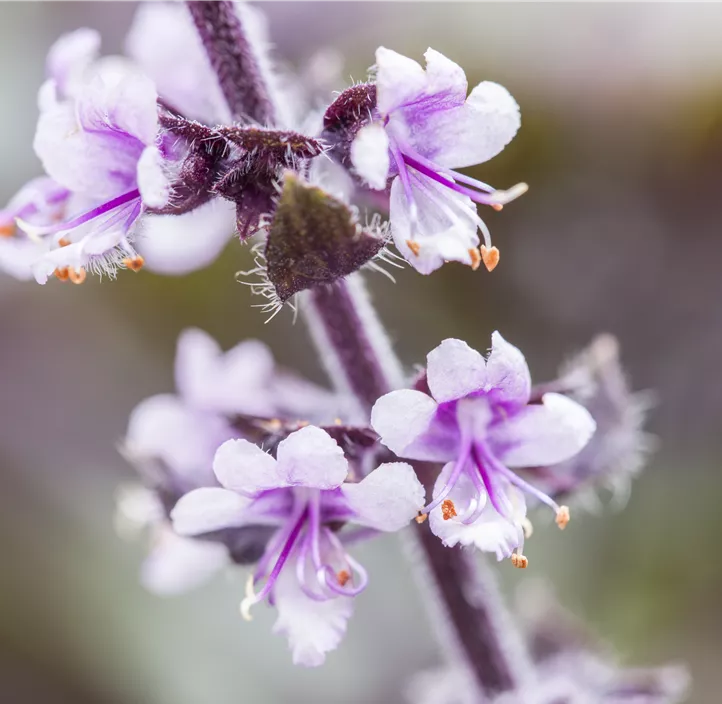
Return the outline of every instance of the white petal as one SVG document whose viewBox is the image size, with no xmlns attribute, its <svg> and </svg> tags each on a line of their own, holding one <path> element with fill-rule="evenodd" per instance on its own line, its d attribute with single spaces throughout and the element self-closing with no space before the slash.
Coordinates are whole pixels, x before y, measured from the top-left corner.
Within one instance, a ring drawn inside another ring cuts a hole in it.
<svg viewBox="0 0 722 704">
<path fill-rule="evenodd" d="M 426 76 L 423 68 L 415 61 L 392 50 L 381 47 L 376 50 L 376 67 L 377 107 L 381 115 L 386 115 L 399 106 L 423 94 L 426 84 Z"/>
<path fill-rule="evenodd" d="M 458 261 L 468 265 L 473 262 L 469 251 L 479 246 L 476 219 L 476 207 L 470 199 L 410 170 L 411 188 L 415 206 L 410 204 L 399 176 L 392 181 L 390 199 L 390 219 L 392 236 L 398 249 L 415 269 L 421 273 L 428 274 L 442 266 L 446 261 Z M 409 239 L 414 242 L 419 251 L 412 251 L 408 244 Z M 414 206 L 416 210 L 416 218 L 414 218 Z"/>
<path fill-rule="evenodd" d="M 156 538 L 156 542 L 142 567 L 141 574 L 141 582 L 145 588 L 159 596 L 171 596 L 183 593 L 197 587 L 207 581 L 221 569 L 230 563 L 227 548 L 220 543 L 181 537 L 168 528 L 162 530 Z"/>
<path fill-rule="evenodd" d="M 291 434 L 279 444 L 277 454 L 279 469 L 289 485 L 312 487 L 322 489 L 334 489 L 342 484 L 348 473 L 348 463 L 341 448 L 329 434 L 315 426 L 307 426 Z"/>
<path fill-rule="evenodd" d="M 442 105 L 454 104 L 463 104 L 465 99 L 468 86 L 464 71 L 460 66 L 436 50 L 429 48 L 424 54 L 426 62 L 426 93 L 433 99 L 438 110 Z"/>
<path fill-rule="evenodd" d="M 479 496 L 468 475 L 463 473 L 448 497 L 454 504 L 458 516 L 444 520 L 441 506 L 433 509 L 429 516 L 429 526 L 433 533 L 448 547 L 472 545 L 483 551 L 495 553 L 498 559 L 508 557 L 519 542 L 519 529 L 513 524 L 499 515 L 488 500 L 485 493 L 479 498 L 486 503 L 480 517 L 471 525 L 462 524 L 462 518 L 471 506 L 471 501 Z M 511 486 L 506 486 L 507 495 L 516 509 L 514 517 L 517 522 L 523 520 L 526 510 L 523 494 Z M 435 484 L 433 495 L 437 495 L 444 485 L 453 467 L 453 463 L 449 463 L 444 468 Z"/>
<path fill-rule="evenodd" d="M 414 145 L 417 150 L 441 166 L 460 168 L 485 162 L 500 153 L 516 134 L 521 124 L 519 107 L 514 99 L 504 87 L 494 82 L 482 82 L 474 88 L 463 106 L 450 110 L 430 113 L 423 127 L 414 131 Z"/>
<path fill-rule="evenodd" d="M 204 487 L 192 491 L 182 497 L 171 511 L 170 515 L 174 530 L 180 535 L 197 535 L 211 532 L 225 528 L 242 526 L 249 522 L 249 518 L 246 514 L 252 500 L 227 489 L 212 487 Z"/>
<path fill-rule="evenodd" d="M 388 135 L 382 125 L 378 123 L 371 123 L 361 128 L 353 141 L 350 154 L 352 163 L 359 176 L 373 189 L 385 190 L 390 164 Z"/>
<path fill-rule="evenodd" d="M 49 51 L 46 62 L 46 73 L 62 96 L 73 95 L 76 90 L 83 73 L 96 58 L 100 50 L 101 40 L 100 34 L 95 30 L 87 28 L 81 28 L 58 38 Z"/>
<path fill-rule="evenodd" d="M 235 228 L 235 206 L 232 202 L 222 199 L 214 199 L 183 215 L 154 215 L 148 214 L 141 218 L 136 229 L 136 240 L 134 244 L 140 254 L 144 257 L 147 268 L 158 273 L 180 275 L 206 267 L 218 257 L 233 235 Z"/>
<path fill-rule="evenodd" d="M 372 527 L 384 531 L 397 531 L 404 527 L 412 519 L 425 504 L 425 492 L 411 465 L 404 463 L 386 463 L 381 465 L 357 484 L 344 484 L 341 488 L 348 505 L 356 514 L 353 522 Z"/>
<path fill-rule="evenodd" d="M 285 475 L 281 470 L 278 462 L 269 454 L 265 452 L 255 445 L 245 440 L 234 439 L 226 442 L 217 450 L 213 464 L 214 471 L 219 482 L 228 489 L 248 495 L 253 495 L 262 491 L 289 486 Z"/>
<path fill-rule="evenodd" d="M 285 635 L 291 649 L 294 664 L 315 667 L 324 663 L 326 653 L 335 649 L 339 644 L 345 632 L 348 620 L 352 613 L 352 598 L 341 596 L 320 602 L 309 599 L 301 590 L 296 579 L 295 571 L 287 568 L 282 571 L 273 589 L 273 594 L 278 615 L 272 631 Z"/>
<path fill-rule="evenodd" d="M 487 381 L 487 375 L 486 362 L 480 353 L 472 348 L 466 343 L 457 339 L 446 339 L 436 348 L 427 355 L 427 377 L 429 388 L 436 401 L 440 403 L 459 399 L 484 387 Z"/>
<path fill-rule="evenodd" d="M 525 467 L 548 466 L 568 459 L 581 450 L 591 438 L 596 428 L 596 424 L 589 412 L 581 405 L 565 396 L 553 393 L 543 395 L 542 404 L 530 405 L 510 416 L 509 420 L 490 429 L 490 444 L 498 449 L 497 456 L 506 465 L 512 467 Z"/>
<path fill-rule="evenodd" d="M 160 208 L 168 202 L 170 191 L 170 185 L 163 168 L 163 159 L 158 149 L 153 146 L 145 148 L 138 162 L 137 173 L 138 187 L 140 191 L 142 200 L 145 205 L 152 208 Z"/>
<path fill-rule="evenodd" d="M 416 390 L 403 389 L 387 393 L 375 403 L 371 415 L 371 425 L 380 436 L 381 442 L 400 457 L 404 458 L 431 461 L 447 461 L 456 454 L 458 435 L 455 427 L 447 427 L 436 419 L 438 404 L 428 395 Z"/>
<path fill-rule="evenodd" d="M 531 389 L 531 379 L 529 369 L 523 354 L 520 350 L 506 341 L 496 330 L 492 335 L 492 347 L 487 363 L 488 384 L 490 389 L 494 389 L 494 400 L 500 401 L 516 406 L 526 405 L 529 401 Z"/>
</svg>

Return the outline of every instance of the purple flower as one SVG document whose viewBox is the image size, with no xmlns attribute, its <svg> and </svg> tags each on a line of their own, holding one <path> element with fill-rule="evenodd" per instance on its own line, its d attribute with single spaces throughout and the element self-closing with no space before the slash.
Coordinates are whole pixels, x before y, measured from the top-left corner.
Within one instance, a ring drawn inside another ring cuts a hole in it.
<svg viewBox="0 0 722 704">
<path fill-rule="evenodd" d="M 385 189 L 391 176 L 390 216 L 395 244 L 417 271 L 428 274 L 450 260 L 462 262 L 476 268 L 483 260 L 490 271 L 498 262 L 498 250 L 492 246 L 488 229 L 476 213 L 476 202 L 499 208 L 526 191 L 526 184 L 520 184 L 507 191 L 500 191 L 452 170 L 485 162 L 498 154 L 512 140 L 520 125 L 519 107 L 504 87 L 492 82 L 481 82 L 468 95 L 465 73 L 457 64 L 431 48 L 426 51 L 426 71 L 418 63 L 382 46 L 376 53 L 376 105 L 371 122 L 359 130 L 351 147 L 351 160 L 357 173 L 372 188 Z M 477 228 L 483 233 L 484 245 L 480 252 Z"/>
<path fill-rule="evenodd" d="M 52 273 L 81 282 L 87 269 L 113 276 L 118 267 L 140 268 L 142 261 L 132 244 L 136 220 L 146 208 L 161 207 L 167 201 L 170 191 L 159 136 L 156 92 L 152 81 L 123 59 L 111 57 L 93 62 L 98 42 L 96 35 L 87 29 L 60 38 L 51 50 L 48 62 L 49 78 L 40 91 L 40 116 L 35 137 L 34 148 L 49 176 L 72 195 L 64 221 L 39 224 L 18 220 L 21 227 L 33 238 L 44 241 L 45 250 L 33 264 L 34 277 L 43 284 Z"/>
<path fill-rule="evenodd" d="M 563 528 L 569 520 L 568 508 L 559 505 L 511 471 L 511 467 L 548 466 L 573 456 L 585 446 L 594 432 L 595 424 L 587 410 L 573 400 L 556 393 L 544 394 L 540 403 L 530 404 L 530 373 L 522 353 L 495 332 L 492 336 L 492 350 L 487 360 L 461 340 L 447 339 L 428 355 L 427 381 L 430 394 L 417 390 L 398 390 L 379 398 L 372 411 L 372 425 L 385 445 L 400 457 L 446 463 L 434 486 L 432 502 L 423 509 L 429 516 L 431 530 L 447 545 L 474 545 L 482 550 L 496 553 L 498 559 L 511 556 L 516 566 L 527 566 L 522 551 L 527 524 L 525 494 L 530 494 L 556 511 L 558 525 Z"/>
<path fill-rule="evenodd" d="M 278 371 L 268 347 L 254 340 L 244 342 L 224 353 L 210 336 L 198 329 L 187 329 L 179 336 L 175 366 L 177 394 L 159 394 L 144 400 L 132 411 L 123 448 L 125 456 L 138 468 L 149 488 L 137 487 L 124 492 L 119 502 L 119 515 L 124 525 L 149 529 L 152 545 L 150 554 L 143 567 L 141 580 L 149 590 L 162 594 L 177 593 L 198 585 L 230 561 L 227 546 L 217 542 L 179 537 L 173 532 L 167 520 L 167 512 L 184 493 L 199 487 L 218 485 L 212 470 L 214 454 L 224 442 L 239 435 L 231 421 L 232 416 L 242 414 L 270 417 L 278 414 L 293 417 L 305 417 L 312 407 L 331 413 L 332 397 L 321 389 L 292 375 Z"/>
<path fill-rule="evenodd" d="M 358 483 L 346 483 L 349 465 L 340 447 L 326 432 L 315 426 L 308 426 L 293 433 L 279 443 L 275 458 L 245 440 L 230 440 L 220 447 L 214 459 L 214 471 L 223 488 L 201 488 L 183 496 L 171 513 L 174 527 L 180 535 L 197 535 L 231 526 L 270 525 L 277 529 L 249 581 L 248 592 L 240 608 L 247 619 L 250 607 L 268 598 L 279 611 L 274 630 L 287 636 L 295 663 L 310 666 L 322 665 L 326 653 L 339 644 L 352 610 L 351 598 L 362 592 L 368 582 L 365 570 L 345 549 L 345 532 L 338 532 L 338 526 L 348 522 L 380 531 L 398 531 L 415 516 L 424 503 L 424 491 L 411 466 L 403 463 L 383 464 Z"/>
</svg>

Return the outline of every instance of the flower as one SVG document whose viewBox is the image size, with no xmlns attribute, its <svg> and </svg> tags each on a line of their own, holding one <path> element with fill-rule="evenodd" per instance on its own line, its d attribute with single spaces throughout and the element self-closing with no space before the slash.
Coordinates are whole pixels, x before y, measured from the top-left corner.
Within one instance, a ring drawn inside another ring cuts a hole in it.
<svg viewBox="0 0 722 704">
<path fill-rule="evenodd" d="M 159 394 L 144 400 L 131 413 L 123 449 L 125 456 L 137 467 L 146 486 L 123 491 L 118 502 L 118 515 L 122 530 L 147 528 L 151 537 L 151 552 L 142 569 L 141 581 L 151 591 L 161 594 L 175 594 L 198 585 L 232 560 L 245 563 L 256 559 L 267 538 L 267 531 L 237 531 L 207 537 L 212 539 L 185 538 L 174 534 L 167 519 L 168 513 L 182 495 L 197 487 L 218 486 L 212 468 L 215 452 L 223 442 L 241 435 L 232 422 L 233 416 L 243 414 L 270 417 L 275 414 L 304 417 L 313 405 L 321 413 L 332 407 L 330 394 L 292 375 L 278 371 L 268 347 L 254 340 L 245 341 L 224 353 L 210 336 L 198 329 L 187 329 L 179 336 L 175 366 L 177 394 Z"/>
<path fill-rule="evenodd" d="M 33 264 L 35 279 L 43 284 L 54 271 L 61 278 L 81 282 L 87 269 L 112 276 L 121 265 L 136 270 L 144 263 L 132 245 L 136 220 L 146 208 L 162 207 L 168 199 L 169 188 L 159 136 L 156 92 L 152 81 L 129 63 L 119 58 L 93 59 L 100 39 L 91 30 L 81 30 L 58 40 L 50 52 L 48 67 L 50 76 L 40 91 L 40 114 L 34 142 L 34 148 L 47 174 L 73 197 L 62 222 L 32 223 L 19 219 L 18 224 L 32 238 L 45 241 L 45 250 Z"/>
<path fill-rule="evenodd" d="M 431 48 L 425 53 L 426 70 L 413 60 L 381 46 L 376 53 L 376 99 L 371 121 L 359 129 L 350 148 L 350 158 L 357 174 L 372 188 L 384 190 L 390 177 L 390 218 L 395 242 L 400 251 L 419 272 L 429 274 L 448 260 L 458 261 L 477 268 L 482 260 L 490 271 L 498 261 L 498 250 L 492 246 L 488 229 L 476 212 L 476 202 L 498 209 L 527 190 L 525 183 L 503 192 L 453 170 L 485 162 L 500 153 L 515 135 L 520 125 L 519 107 L 507 90 L 498 84 L 486 81 L 476 86 L 467 97 L 467 82 L 463 70 L 454 62 Z M 484 243 L 479 251 L 478 228 L 483 233 Z"/>
<path fill-rule="evenodd" d="M 588 411 L 575 401 L 556 393 L 544 393 L 540 403 L 530 403 L 531 383 L 529 369 L 521 352 L 495 332 L 492 336 L 492 350 L 487 360 L 461 340 L 447 339 L 428 355 L 427 378 L 429 393 L 410 389 L 394 391 L 379 399 L 372 410 L 371 423 L 385 445 L 400 457 L 446 463 L 433 488 L 433 500 L 423 509 L 429 516 L 431 530 L 448 546 L 473 545 L 482 550 L 496 553 L 498 559 L 511 556 L 515 566 L 525 567 L 527 563 L 522 551 L 527 524 L 525 494 L 530 494 L 556 511 L 558 525 L 563 528 L 569 520 L 569 511 L 519 477 L 510 467 L 547 466 L 571 457 L 585 446 L 594 432 L 595 424 Z"/>
<path fill-rule="evenodd" d="M 171 513 L 174 528 L 180 535 L 196 535 L 233 526 L 270 525 L 276 530 L 249 581 L 247 595 L 241 606 L 242 613 L 248 619 L 251 606 L 269 598 L 279 612 L 274 631 L 286 634 L 295 663 L 313 667 L 322 664 L 326 653 L 338 646 L 351 613 L 352 598 L 364 590 L 368 580 L 365 570 L 345 549 L 345 533 L 337 531 L 339 525 L 349 522 L 379 531 L 398 531 L 415 516 L 424 503 L 424 491 L 411 466 L 403 463 L 382 464 L 359 483 L 346 483 L 350 465 L 337 443 L 323 430 L 309 425 L 291 434 L 279 443 L 275 458 L 245 440 L 231 440 L 220 446 L 212 466 L 222 488 L 200 488 L 182 497 Z"/>
</svg>

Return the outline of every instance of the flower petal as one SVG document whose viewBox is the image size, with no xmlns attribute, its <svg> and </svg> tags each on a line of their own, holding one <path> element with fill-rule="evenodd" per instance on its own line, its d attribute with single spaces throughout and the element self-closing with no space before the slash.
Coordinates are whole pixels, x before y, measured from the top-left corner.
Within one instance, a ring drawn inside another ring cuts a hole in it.
<svg viewBox="0 0 722 704">
<path fill-rule="evenodd" d="M 454 415 L 439 410 L 438 404 L 429 396 L 419 391 L 403 389 L 391 392 L 380 398 L 373 407 L 371 417 L 371 425 L 381 438 L 381 442 L 400 457 L 428 461 L 447 461 L 456 455 L 459 435 Z"/>
<path fill-rule="evenodd" d="M 83 73 L 92 63 L 96 59 L 100 49 L 101 39 L 100 34 L 95 30 L 87 28 L 81 28 L 70 33 L 62 35 L 53 45 L 49 51 L 46 62 L 46 74 L 54 83 L 57 91 L 60 96 L 72 95 Z"/>
<path fill-rule="evenodd" d="M 189 212 L 181 215 L 158 215 L 146 214 L 138 223 L 134 245 L 145 260 L 145 264 L 148 269 L 163 274 L 182 275 L 206 267 L 217 258 L 230 240 L 235 229 L 235 204 L 224 199 L 216 198 Z"/>
<path fill-rule="evenodd" d="M 335 649 L 339 644 L 346 630 L 347 622 L 352 613 L 353 603 L 350 597 L 340 596 L 323 601 L 312 600 L 303 593 L 297 581 L 294 570 L 286 568 L 282 571 L 274 586 L 273 595 L 278 615 L 272 631 L 285 635 L 291 649 L 294 664 L 315 667 L 324 663 L 326 653 Z"/>
<path fill-rule="evenodd" d="M 271 353 L 267 346 L 256 340 L 245 341 L 224 353 L 212 337 L 200 329 L 192 328 L 183 331 L 178 340 L 175 365 L 176 386 L 185 400 L 195 408 L 230 414 L 239 413 L 268 417 L 275 412 L 269 389 L 273 376 L 275 364 Z"/>
<path fill-rule="evenodd" d="M 182 496 L 170 513 L 174 530 L 180 535 L 198 535 L 230 527 L 238 527 L 253 522 L 253 517 L 248 515 L 248 510 L 253 500 L 228 489 L 213 487 L 203 487 L 192 491 Z"/>
<path fill-rule="evenodd" d="M 380 123 L 370 123 L 360 129 L 351 145 L 351 161 L 358 175 L 373 189 L 385 190 L 390 167 L 389 146 L 389 140 L 386 131 Z"/>
<path fill-rule="evenodd" d="M 514 548 L 518 546 L 520 537 L 519 530 L 515 525 L 498 514 L 484 494 L 479 495 L 468 475 L 463 473 L 448 496 L 454 504 L 458 516 L 444 520 L 441 506 L 434 509 L 429 514 L 429 526 L 433 533 L 448 547 L 472 545 L 483 551 L 495 553 L 498 559 L 509 557 Z M 515 519 L 521 521 L 527 513 L 523 494 L 511 486 L 507 486 L 506 491 L 515 509 Z M 485 506 L 480 516 L 474 523 L 466 525 L 462 522 L 465 512 L 472 508 L 471 501 L 479 498 L 485 502 Z M 444 467 L 435 484 L 433 493 L 434 497 L 441 491 L 454 467 L 452 462 Z"/>
<path fill-rule="evenodd" d="M 531 390 L 531 381 L 530 372 L 523 353 L 517 348 L 506 341 L 496 330 L 492 335 L 492 349 L 487 361 L 487 383 L 495 401 L 499 401 L 515 408 L 526 405 L 529 401 Z"/>
<path fill-rule="evenodd" d="M 320 428 L 313 426 L 308 426 L 292 433 L 278 445 L 277 456 L 279 471 L 284 477 L 288 485 L 301 486 L 328 490 L 339 487 L 346 478 L 348 471 L 348 463 L 342 450 L 333 438 Z"/>
<path fill-rule="evenodd" d="M 226 442 L 218 448 L 213 463 L 213 468 L 219 482 L 227 489 L 250 496 L 271 489 L 286 487 L 289 483 L 278 462 L 270 455 L 246 440 L 234 439 Z"/>
<path fill-rule="evenodd" d="M 427 378 L 430 391 L 437 402 L 441 403 L 459 399 L 475 391 L 482 389 L 487 384 L 487 371 L 486 362 L 480 353 L 473 349 L 466 343 L 457 339 L 446 339 L 427 355 Z"/>
<path fill-rule="evenodd" d="M 596 428 L 596 424 L 589 412 L 580 404 L 560 394 L 550 393 L 544 395 L 540 405 L 530 405 L 520 410 L 503 423 L 490 427 L 490 443 L 497 457 L 506 465 L 512 467 L 525 467 L 548 466 L 565 460 L 579 452 L 591 438 Z"/>
<path fill-rule="evenodd" d="M 221 569 L 230 563 L 227 548 L 221 543 L 182 537 L 176 534 L 169 528 L 163 528 L 155 538 L 155 543 L 150 554 L 143 564 L 141 572 L 141 582 L 146 589 L 159 596 L 174 596 L 193 589 L 207 581 Z"/>
<path fill-rule="evenodd" d="M 418 512 L 425 504 L 425 492 L 411 465 L 404 463 L 386 463 L 381 465 L 357 484 L 344 484 L 341 488 L 348 505 L 356 514 L 353 522 L 384 531 L 397 531 L 404 527 Z"/>
<path fill-rule="evenodd" d="M 387 115 L 396 108 L 423 94 L 426 84 L 426 76 L 424 70 L 417 62 L 394 51 L 380 46 L 376 52 L 376 68 L 377 108 L 382 115 Z"/>
<path fill-rule="evenodd" d="M 147 206 L 153 208 L 160 208 L 167 203 L 170 193 L 170 185 L 167 177 L 163 169 L 163 159 L 158 149 L 151 145 L 143 151 L 137 165 L 137 181 L 143 203 Z"/>
<path fill-rule="evenodd" d="M 392 235 L 397 248 L 414 268 L 422 274 L 428 274 L 439 268 L 447 261 L 458 261 L 468 265 L 472 264 L 471 251 L 479 246 L 476 219 L 476 207 L 470 199 L 410 170 L 409 174 L 414 205 L 410 203 L 399 176 L 392 181 L 390 197 L 390 218 Z M 414 241 L 414 251 L 409 246 L 408 241 Z M 414 218 L 414 206 L 417 212 Z"/>
<path fill-rule="evenodd" d="M 459 168 L 484 163 L 500 153 L 516 134 L 521 124 L 519 106 L 506 89 L 497 83 L 483 82 L 474 88 L 462 107 L 426 113 L 424 123 L 413 129 L 413 147 L 423 155 L 444 167 Z"/>
</svg>

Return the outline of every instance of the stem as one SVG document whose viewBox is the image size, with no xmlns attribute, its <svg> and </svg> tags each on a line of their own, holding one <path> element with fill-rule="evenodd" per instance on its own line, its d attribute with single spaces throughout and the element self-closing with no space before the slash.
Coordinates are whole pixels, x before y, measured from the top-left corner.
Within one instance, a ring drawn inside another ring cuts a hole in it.
<svg viewBox="0 0 722 704">
<path fill-rule="evenodd" d="M 187 1 L 187 5 L 232 115 L 235 120 L 242 120 L 246 118 L 265 125 L 274 122 L 274 108 L 257 59 L 242 25 L 234 3 L 226 0 L 218 1 Z"/>
</svg>

